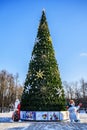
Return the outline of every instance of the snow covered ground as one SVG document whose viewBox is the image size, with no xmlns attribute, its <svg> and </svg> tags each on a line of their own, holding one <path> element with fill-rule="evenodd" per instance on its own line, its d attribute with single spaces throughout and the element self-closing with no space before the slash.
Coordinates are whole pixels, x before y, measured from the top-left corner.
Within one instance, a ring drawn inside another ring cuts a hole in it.
<svg viewBox="0 0 87 130">
<path fill-rule="evenodd" d="M 80 113 L 80 117 L 81 121 L 80 123 L 70 123 L 69 120 L 68 120 L 61 122 L 22 122 L 24 121 L 20 122 L 11 122 L 11 120 L 12 112 L 8 112 L 10 113 L 0 113 L 0 130 L 87 130 L 87 114 L 85 113 Z"/>
</svg>

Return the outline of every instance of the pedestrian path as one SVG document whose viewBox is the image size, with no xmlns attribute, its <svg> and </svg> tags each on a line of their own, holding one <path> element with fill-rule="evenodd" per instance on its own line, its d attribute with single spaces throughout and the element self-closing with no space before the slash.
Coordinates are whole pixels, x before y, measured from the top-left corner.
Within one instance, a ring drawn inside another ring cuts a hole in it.
<svg viewBox="0 0 87 130">
<path fill-rule="evenodd" d="M 7 129 L 8 130 L 87 130 L 87 124 L 85 123 L 75 123 L 61 122 L 40 122 L 32 123 L 32 122 L 29 124 L 30 125 L 23 128 L 21 127 L 17 128 L 19 127 Z"/>
</svg>

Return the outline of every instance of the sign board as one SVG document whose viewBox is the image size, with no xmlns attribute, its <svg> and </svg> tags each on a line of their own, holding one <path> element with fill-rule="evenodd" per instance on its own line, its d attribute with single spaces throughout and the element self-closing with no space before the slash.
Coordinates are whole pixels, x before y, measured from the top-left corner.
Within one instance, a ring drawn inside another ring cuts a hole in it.
<svg viewBox="0 0 87 130">
<path fill-rule="evenodd" d="M 68 113 L 67 111 L 61 112 L 63 111 L 59 112 L 61 111 L 35 111 L 37 112 L 33 111 L 21 111 L 20 114 L 21 120 L 27 120 L 40 121 L 58 121 L 65 120 L 69 118 Z"/>
</svg>

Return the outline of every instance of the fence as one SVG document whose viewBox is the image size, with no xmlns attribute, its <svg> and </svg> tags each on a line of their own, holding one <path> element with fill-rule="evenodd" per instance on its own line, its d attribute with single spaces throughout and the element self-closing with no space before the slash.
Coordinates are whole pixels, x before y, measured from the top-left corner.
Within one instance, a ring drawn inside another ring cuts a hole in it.
<svg viewBox="0 0 87 130">
<path fill-rule="evenodd" d="M 68 111 L 21 111 L 20 115 L 21 119 L 21 120 L 34 121 L 58 121 L 65 120 L 69 119 L 69 116 Z"/>
</svg>

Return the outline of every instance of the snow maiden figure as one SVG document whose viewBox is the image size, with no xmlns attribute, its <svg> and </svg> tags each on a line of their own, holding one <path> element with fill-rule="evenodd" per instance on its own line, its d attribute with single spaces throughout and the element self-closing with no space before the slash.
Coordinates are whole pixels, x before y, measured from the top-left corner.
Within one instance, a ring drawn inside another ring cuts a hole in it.
<svg viewBox="0 0 87 130">
<path fill-rule="evenodd" d="M 80 104 L 77 106 L 75 106 L 74 100 L 70 100 L 70 104 L 68 109 L 69 113 L 69 117 L 71 122 L 79 122 L 80 120 L 78 116 L 78 112 L 77 112 L 80 107 L 81 105 L 82 107 L 82 103 L 78 103 Z"/>
</svg>

